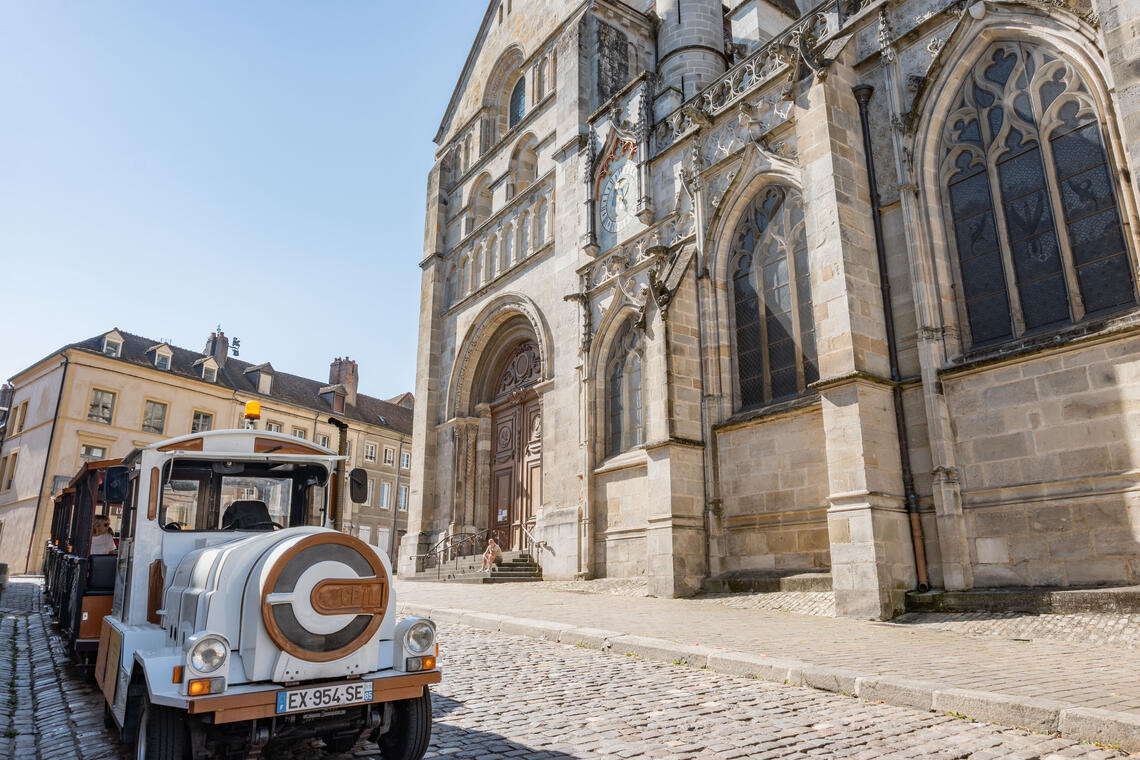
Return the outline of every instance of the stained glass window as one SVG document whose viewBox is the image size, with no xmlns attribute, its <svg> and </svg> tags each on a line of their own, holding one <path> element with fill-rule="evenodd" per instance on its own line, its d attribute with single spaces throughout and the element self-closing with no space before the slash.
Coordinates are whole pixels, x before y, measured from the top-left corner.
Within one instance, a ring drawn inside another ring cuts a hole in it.
<svg viewBox="0 0 1140 760">
<path fill-rule="evenodd" d="M 635 326 L 633 320 L 627 320 L 621 328 L 610 352 L 607 376 L 607 417 L 606 421 L 607 455 L 613 455 L 643 444 L 642 374 L 643 353 L 640 332 Z"/>
<path fill-rule="evenodd" d="M 525 77 L 519 79 L 515 85 L 510 95 L 508 123 L 509 127 L 513 127 L 520 122 L 525 114 Z"/>
<path fill-rule="evenodd" d="M 748 207 L 733 234 L 734 263 L 732 269 L 733 307 L 735 322 L 737 372 L 741 408 L 749 408 L 797 396 L 818 379 L 808 255 L 801 197 L 795 190 L 781 186 L 772 186 L 761 192 Z"/>
<path fill-rule="evenodd" d="M 947 208 L 959 270 L 962 300 L 972 346 L 983 345 L 1135 304 L 1135 291 L 1110 168 L 1092 94 L 1078 72 L 1068 62 L 1038 46 L 1022 42 L 999 42 L 990 47 L 962 84 L 943 135 L 943 177 L 947 191 Z"/>
</svg>

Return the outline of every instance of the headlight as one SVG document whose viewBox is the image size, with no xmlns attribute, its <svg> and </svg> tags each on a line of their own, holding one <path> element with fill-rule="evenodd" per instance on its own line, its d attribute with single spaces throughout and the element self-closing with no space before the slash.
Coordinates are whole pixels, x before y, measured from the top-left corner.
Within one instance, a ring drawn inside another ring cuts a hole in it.
<svg viewBox="0 0 1140 760">
<path fill-rule="evenodd" d="M 430 650 L 435 642 L 435 631 L 433 626 L 428 621 L 424 620 L 416 623 L 409 629 L 405 637 L 406 648 L 415 655 L 424 655 Z"/>
<path fill-rule="evenodd" d="M 195 670 L 201 673 L 210 673 L 218 669 L 224 663 L 228 653 L 228 645 L 221 638 L 214 636 L 208 636 L 197 642 L 190 651 L 190 663 Z"/>
</svg>

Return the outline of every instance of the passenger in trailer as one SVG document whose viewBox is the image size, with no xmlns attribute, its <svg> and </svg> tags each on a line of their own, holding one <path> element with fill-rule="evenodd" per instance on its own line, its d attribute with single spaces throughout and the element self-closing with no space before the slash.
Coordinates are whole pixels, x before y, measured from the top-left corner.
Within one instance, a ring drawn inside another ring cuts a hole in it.
<svg viewBox="0 0 1140 760">
<path fill-rule="evenodd" d="M 89 554 L 93 555 L 114 554 L 117 549 L 111 527 L 110 519 L 105 516 L 99 515 L 94 518 L 91 543 Z"/>
</svg>

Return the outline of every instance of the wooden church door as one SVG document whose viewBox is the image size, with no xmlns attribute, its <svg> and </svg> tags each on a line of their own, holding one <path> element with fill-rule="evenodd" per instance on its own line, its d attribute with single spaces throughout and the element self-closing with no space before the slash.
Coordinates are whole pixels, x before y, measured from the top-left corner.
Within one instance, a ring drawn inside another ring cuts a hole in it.
<svg viewBox="0 0 1140 760">
<path fill-rule="evenodd" d="M 499 379 L 495 398 L 492 404 L 492 438 L 490 515 L 489 526 L 504 549 L 519 549 L 528 546 L 523 529 L 534 516 L 541 501 L 541 443 L 542 423 L 540 399 L 531 387 L 540 377 L 539 356 L 536 344 L 529 341 L 515 349 Z"/>
</svg>

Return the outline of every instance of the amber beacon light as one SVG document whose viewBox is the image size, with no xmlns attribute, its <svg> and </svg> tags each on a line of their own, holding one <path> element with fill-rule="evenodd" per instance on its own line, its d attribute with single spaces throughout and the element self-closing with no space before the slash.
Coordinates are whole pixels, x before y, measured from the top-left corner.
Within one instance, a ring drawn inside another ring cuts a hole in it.
<svg viewBox="0 0 1140 760">
<path fill-rule="evenodd" d="M 244 418 L 247 420 L 256 420 L 260 419 L 261 413 L 260 403 L 257 401 L 248 401 L 245 405 Z"/>
</svg>

